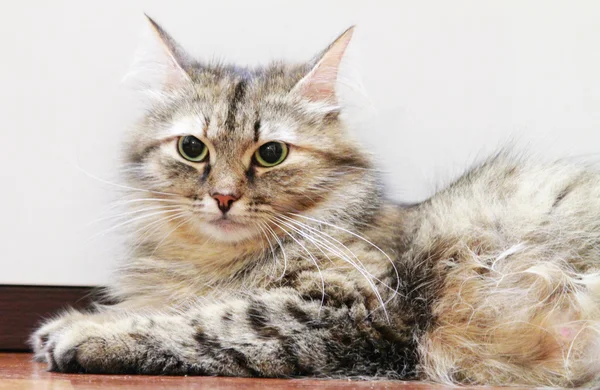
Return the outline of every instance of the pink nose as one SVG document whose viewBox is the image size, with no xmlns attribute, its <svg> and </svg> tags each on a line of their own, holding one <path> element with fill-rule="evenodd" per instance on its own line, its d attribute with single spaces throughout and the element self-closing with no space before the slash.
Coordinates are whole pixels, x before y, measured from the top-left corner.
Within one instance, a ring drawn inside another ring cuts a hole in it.
<svg viewBox="0 0 600 390">
<path fill-rule="evenodd" d="M 220 194 L 216 193 L 218 194 L 213 194 L 212 196 L 217 202 L 217 204 L 220 210 L 224 213 L 225 213 L 230 210 L 232 203 L 240 198 L 230 194 Z"/>
</svg>

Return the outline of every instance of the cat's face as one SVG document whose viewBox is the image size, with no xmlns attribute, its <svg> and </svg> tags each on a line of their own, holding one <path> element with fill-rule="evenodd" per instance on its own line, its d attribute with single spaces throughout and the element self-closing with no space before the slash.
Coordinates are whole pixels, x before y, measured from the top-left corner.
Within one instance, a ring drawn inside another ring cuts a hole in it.
<svg viewBox="0 0 600 390">
<path fill-rule="evenodd" d="M 170 206 L 169 213 L 181 215 L 170 223 L 173 229 L 185 229 L 186 233 L 224 242 L 234 243 L 251 239 L 286 226 L 284 218 L 292 213 L 310 213 L 318 210 L 344 208 L 341 199 L 348 196 L 348 181 L 359 180 L 369 165 L 362 152 L 346 138 L 339 122 L 338 107 L 324 88 L 323 80 L 319 79 L 318 89 L 310 89 L 311 65 L 294 66 L 276 65 L 257 70 L 242 70 L 232 67 L 214 67 L 189 62 L 185 70 L 185 76 L 165 87 L 162 99 L 149 110 L 149 114 L 133 133 L 127 145 L 129 179 L 136 187 L 147 191 L 147 197 L 169 201 L 155 204 Z"/>
</svg>

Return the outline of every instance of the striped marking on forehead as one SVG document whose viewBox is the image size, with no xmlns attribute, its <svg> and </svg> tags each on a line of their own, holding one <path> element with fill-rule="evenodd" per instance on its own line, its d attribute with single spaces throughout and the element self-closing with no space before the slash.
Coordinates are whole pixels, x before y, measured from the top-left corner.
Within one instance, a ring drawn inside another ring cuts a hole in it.
<svg viewBox="0 0 600 390">
<path fill-rule="evenodd" d="M 230 133 L 234 131 L 236 127 L 236 120 L 237 114 L 244 98 L 246 94 L 248 83 L 246 79 L 243 79 L 238 82 L 234 88 L 234 90 L 228 106 L 228 111 L 225 123 L 225 129 Z"/>
</svg>

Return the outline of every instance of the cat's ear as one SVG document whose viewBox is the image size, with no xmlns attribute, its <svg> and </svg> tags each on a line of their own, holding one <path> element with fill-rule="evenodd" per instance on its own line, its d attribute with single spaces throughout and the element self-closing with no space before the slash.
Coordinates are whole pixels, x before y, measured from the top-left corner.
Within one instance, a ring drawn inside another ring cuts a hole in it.
<svg viewBox="0 0 600 390">
<path fill-rule="evenodd" d="M 309 100 L 326 102 L 335 104 L 337 103 L 336 90 L 337 81 L 340 65 L 354 32 L 354 25 L 344 32 L 313 60 L 314 65 L 311 69 L 294 87 L 292 92 L 297 93 Z"/>
<path fill-rule="evenodd" d="M 143 85 L 144 89 L 149 90 L 162 90 L 177 86 L 190 81 L 190 72 L 194 63 L 194 59 L 155 21 L 147 15 L 145 15 L 148 22 L 149 26 L 138 50 L 133 64 L 125 79 L 133 79 Z"/>
</svg>

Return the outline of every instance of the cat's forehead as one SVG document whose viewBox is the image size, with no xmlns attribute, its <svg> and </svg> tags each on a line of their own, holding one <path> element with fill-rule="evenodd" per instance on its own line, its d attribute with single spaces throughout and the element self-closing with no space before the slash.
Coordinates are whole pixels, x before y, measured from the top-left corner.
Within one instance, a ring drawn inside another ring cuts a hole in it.
<svg viewBox="0 0 600 390">
<path fill-rule="evenodd" d="M 245 124 L 239 123 L 232 127 L 228 126 L 227 121 L 214 121 L 200 112 L 196 112 L 176 118 L 161 136 L 161 138 L 166 138 L 190 135 L 210 141 L 215 144 L 220 144 L 225 143 L 229 145 L 236 144 L 245 145 L 251 143 L 262 143 L 275 140 L 292 144 L 298 141 L 297 131 L 299 124 L 284 116 L 265 116 L 265 118 L 254 121 L 245 120 Z"/>
<path fill-rule="evenodd" d="M 190 134 L 217 142 L 222 140 L 246 142 L 250 140 L 257 142 L 274 139 L 294 143 L 295 130 L 298 126 L 296 113 L 293 104 L 290 104 L 288 95 L 300 74 L 284 67 L 273 66 L 268 68 L 255 70 L 239 69 L 198 71 L 194 77 L 194 96 L 189 97 L 188 108 L 175 117 L 170 130 L 171 135 Z"/>
<path fill-rule="evenodd" d="M 249 92 L 253 92 L 259 95 L 270 94 L 284 94 L 290 91 L 297 82 L 306 74 L 309 69 L 306 64 L 291 64 L 280 62 L 275 62 L 265 66 L 251 68 L 232 65 L 228 66 L 220 65 L 197 65 L 190 73 L 190 77 L 193 83 L 205 93 L 211 93 L 219 95 L 224 93 L 232 95 L 236 93 L 243 95 Z"/>
</svg>

